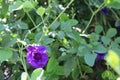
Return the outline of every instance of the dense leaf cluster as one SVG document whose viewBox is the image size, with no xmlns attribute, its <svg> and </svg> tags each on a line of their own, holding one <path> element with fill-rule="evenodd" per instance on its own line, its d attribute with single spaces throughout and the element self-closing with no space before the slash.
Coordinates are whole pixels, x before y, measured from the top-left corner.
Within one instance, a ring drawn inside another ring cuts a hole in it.
<svg viewBox="0 0 120 80">
<path fill-rule="evenodd" d="M 119 12 L 120 6 L 120 0 L 0 0 L 0 75 L 0 79 L 5 80 L 113 80 L 117 79 L 120 74 L 120 30 L 120 10 Z M 42 45 L 46 46 L 49 59 L 46 66 L 42 69 L 34 69 L 27 63 L 26 58 L 27 53 L 25 49 L 27 46 L 33 44 Z M 100 58 L 101 53 L 105 58 Z M 105 13 L 101 11 L 105 10 Z"/>
</svg>

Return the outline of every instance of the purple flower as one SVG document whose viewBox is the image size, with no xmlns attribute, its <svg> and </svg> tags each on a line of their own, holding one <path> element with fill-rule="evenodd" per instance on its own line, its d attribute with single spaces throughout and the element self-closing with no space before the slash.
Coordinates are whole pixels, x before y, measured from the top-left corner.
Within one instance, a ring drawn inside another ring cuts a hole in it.
<svg viewBox="0 0 120 80">
<path fill-rule="evenodd" d="M 95 52 L 97 55 L 97 59 L 100 60 L 104 60 L 104 55 L 105 57 L 106 53 L 101 53 Z"/>
<path fill-rule="evenodd" d="M 101 11 L 101 13 L 107 15 L 108 13 L 108 9 L 107 8 L 103 8 Z"/>
<path fill-rule="evenodd" d="M 120 29 L 120 25 L 115 27 L 118 29 Z"/>
<path fill-rule="evenodd" d="M 35 68 L 43 68 L 46 64 L 48 60 L 48 56 L 46 52 L 46 47 L 44 46 L 30 46 L 32 45 L 29 46 L 26 48 L 27 52 L 26 58 L 29 65 L 30 65 Z"/>
</svg>

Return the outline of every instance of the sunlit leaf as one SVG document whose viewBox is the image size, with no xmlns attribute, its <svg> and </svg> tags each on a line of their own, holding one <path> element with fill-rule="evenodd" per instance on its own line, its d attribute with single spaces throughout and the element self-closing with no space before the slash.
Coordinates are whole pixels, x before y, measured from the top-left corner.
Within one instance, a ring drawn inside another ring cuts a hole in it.
<svg viewBox="0 0 120 80">
<path fill-rule="evenodd" d="M 110 66 L 119 74 L 120 74 L 120 58 L 118 54 L 119 53 L 114 52 L 116 51 L 110 50 L 109 49 L 108 54 L 105 58 L 105 59 Z"/>
<path fill-rule="evenodd" d="M 37 14 L 41 16 L 42 17 L 45 12 L 45 8 L 41 7 L 40 6 L 37 10 Z"/>
<path fill-rule="evenodd" d="M 44 70 L 41 68 L 37 68 L 39 69 L 35 69 L 32 73 L 31 78 L 30 80 L 41 80 L 42 76 L 43 76 Z"/>
<path fill-rule="evenodd" d="M 21 75 L 21 80 L 27 80 L 28 74 L 25 72 L 24 71 Z"/>
<path fill-rule="evenodd" d="M 19 10 L 23 8 L 23 2 L 22 1 L 18 1 L 14 4 L 9 6 L 9 11 L 12 12 L 16 10 Z"/>
<path fill-rule="evenodd" d="M 0 49 L 0 60 L 1 62 L 6 60 L 10 58 L 11 56 L 12 58 L 12 54 L 13 54 L 11 50 L 9 49 Z"/>
</svg>

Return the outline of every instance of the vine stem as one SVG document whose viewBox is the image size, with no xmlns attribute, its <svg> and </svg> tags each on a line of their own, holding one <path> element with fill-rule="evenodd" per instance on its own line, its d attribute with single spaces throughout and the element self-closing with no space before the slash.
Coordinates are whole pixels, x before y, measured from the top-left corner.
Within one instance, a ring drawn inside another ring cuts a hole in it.
<svg viewBox="0 0 120 80">
<path fill-rule="evenodd" d="M 24 57 L 23 56 L 23 50 L 22 52 L 23 48 L 23 44 L 20 48 L 20 46 L 21 45 L 17 44 L 19 48 L 20 58 L 20 60 L 24 69 L 24 70 L 27 74 L 28 80 L 30 80 L 30 77 L 28 73 L 27 68 Z"/>
<path fill-rule="evenodd" d="M 86 27 L 83 31 L 82 34 L 84 34 L 87 30 L 93 19 L 97 12 L 98 12 L 102 9 L 101 8 L 105 7 L 105 3 L 104 1 L 102 5 L 101 3 L 101 5 L 97 10 L 93 12 L 91 17 Z"/>
<path fill-rule="evenodd" d="M 79 69 L 80 77 L 83 77 L 82 70 L 81 72 L 81 67 L 79 63 L 79 59 L 77 57 L 77 64 Z"/>
<path fill-rule="evenodd" d="M 54 18 L 56 19 L 50 24 L 48 28 L 50 28 L 58 19 L 66 10 L 72 3 L 74 0 L 71 0 L 67 6 L 65 8 L 57 17 L 58 18 Z"/>
<path fill-rule="evenodd" d="M 116 14 L 114 10 L 110 9 L 115 16 L 117 20 L 120 20 L 120 19 L 117 14 Z"/>
<path fill-rule="evenodd" d="M 43 21 L 41 22 L 31 29 L 27 31 L 26 35 L 25 33 L 24 42 L 25 40 L 30 32 L 31 32 L 37 28 L 42 24 L 43 24 Z M 47 16 L 45 20 L 44 18 L 44 23 L 46 21 L 48 16 Z M 32 19 L 31 17 L 31 21 L 34 21 Z"/>
<path fill-rule="evenodd" d="M 27 14 L 34 26 L 34 27 L 37 26 L 28 12 L 25 14 Z"/>
<path fill-rule="evenodd" d="M 37 25 L 35 23 L 29 14 L 28 12 L 27 14 L 28 16 L 35 27 L 28 31 L 25 36 L 24 40 L 25 40 L 29 33 L 30 32 L 34 30 L 39 27 L 42 23 L 45 24 L 43 23 L 44 21 L 43 19 L 42 22 Z M 71 0 L 67 6 L 65 8 L 58 16 L 49 26 L 48 28 L 50 28 L 58 19 L 66 10 L 72 3 L 74 0 Z"/>
</svg>

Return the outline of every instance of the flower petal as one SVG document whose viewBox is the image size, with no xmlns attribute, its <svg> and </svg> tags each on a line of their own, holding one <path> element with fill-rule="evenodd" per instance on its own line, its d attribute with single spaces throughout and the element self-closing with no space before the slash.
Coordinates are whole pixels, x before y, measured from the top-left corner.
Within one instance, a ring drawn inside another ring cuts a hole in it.
<svg viewBox="0 0 120 80">
<path fill-rule="evenodd" d="M 31 52 L 35 50 L 35 47 L 33 46 L 27 46 L 26 50 L 29 52 Z"/>
<path fill-rule="evenodd" d="M 42 68 L 46 65 L 48 60 L 48 56 L 46 52 L 46 47 L 44 46 L 28 46 L 26 49 L 28 52 L 26 56 L 26 57 L 28 64 L 34 68 Z M 36 54 L 38 55 L 35 55 Z"/>
<path fill-rule="evenodd" d="M 42 53 L 46 53 L 46 47 L 41 45 L 42 46 L 36 46 L 38 52 Z"/>
</svg>

